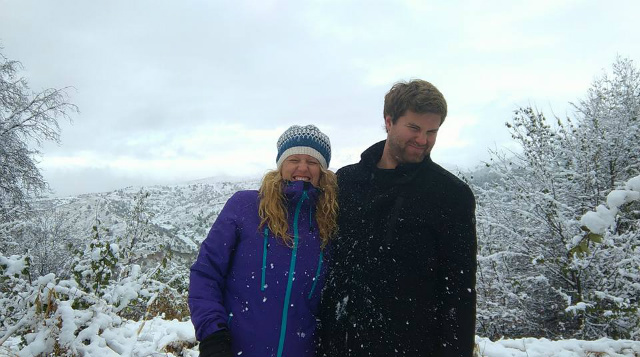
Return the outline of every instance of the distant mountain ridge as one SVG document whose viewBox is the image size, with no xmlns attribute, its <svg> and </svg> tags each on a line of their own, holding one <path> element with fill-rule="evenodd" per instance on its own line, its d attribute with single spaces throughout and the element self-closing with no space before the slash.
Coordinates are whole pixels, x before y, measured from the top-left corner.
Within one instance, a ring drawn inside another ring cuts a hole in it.
<svg viewBox="0 0 640 357">
<path fill-rule="evenodd" d="M 128 187 L 108 192 L 84 194 L 68 197 L 43 199 L 34 203 L 34 208 L 53 218 L 68 232 L 74 236 L 76 245 L 92 237 L 93 227 L 97 225 L 107 229 L 106 238 L 114 242 L 119 237 L 123 237 L 135 222 L 136 198 L 143 194 L 146 195 L 140 208 L 144 216 L 148 218 L 146 243 L 142 247 L 151 251 L 161 245 L 168 248 L 181 263 L 187 265 L 194 260 L 201 243 L 229 197 L 238 190 L 259 189 L 260 181 L 254 178 L 242 181 L 226 181 L 210 178 L 189 183 L 173 185 L 156 185 L 144 187 Z"/>
<path fill-rule="evenodd" d="M 230 180 L 223 177 L 210 177 L 180 184 L 143 186 L 137 187 L 132 186 L 107 192 L 84 194 L 60 198 L 46 198 L 34 202 L 33 207 L 39 211 L 32 223 L 36 225 L 43 225 L 41 216 L 46 216 L 48 221 L 43 229 L 56 225 L 62 229 L 56 230 L 67 236 L 52 238 L 61 241 L 70 242 L 77 248 L 84 246 L 94 235 L 94 225 L 104 229 L 104 239 L 115 242 L 131 233 L 136 221 L 135 214 L 143 214 L 148 220 L 144 236 L 134 249 L 139 253 L 153 255 L 162 247 L 170 250 L 176 263 L 188 267 L 195 259 L 201 243 L 229 197 L 239 190 L 259 189 L 260 182 L 258 178 Z M 468 179 L 473 182 L 483 181 L 492 178 L 478 170 L 479 175 L 468 174 Z M 142 206 L 136 209 L 136 200 L 141 195 L 145 195 Z"/>
</svg>

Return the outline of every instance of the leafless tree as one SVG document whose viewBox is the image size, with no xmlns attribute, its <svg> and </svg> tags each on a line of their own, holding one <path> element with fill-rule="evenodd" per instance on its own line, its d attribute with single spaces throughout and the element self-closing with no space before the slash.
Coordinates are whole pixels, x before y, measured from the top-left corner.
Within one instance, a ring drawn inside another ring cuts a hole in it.
<svg viewBox="0 0 640 357">
<path fill-rule="evenodd" d="M 23 65 L 18 61 L 9 60 L 0 52 L 0 221 L 6 221 L 15 218 L 29 206 L 28 200 L 46 191 L 48 187 L 37 165 L 42 143 L 47 141 L 60 142 L 60 129 L 58 121 L 61 118 L 71 120 L 70 114 L 78 111 L 78 107 L 68 101 L 67 88 L 57 89 L 51 88 L 36 92 L 30 89 L 26 79 L 18 74 Z"/>
</svg>

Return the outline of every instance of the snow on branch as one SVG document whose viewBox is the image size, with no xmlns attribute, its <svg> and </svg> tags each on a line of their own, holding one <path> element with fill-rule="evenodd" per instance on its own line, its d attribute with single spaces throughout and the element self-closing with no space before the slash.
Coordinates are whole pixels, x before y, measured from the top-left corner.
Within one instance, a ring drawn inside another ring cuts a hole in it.
<svg viewBox="0 0 640 357">
<path fill-rule="evenodd" d="M 580 222 L 582 226 L 587 228 L 591 232 L 599 235 L 603 235 L 607 229 L 615 225 L 615 218 L 621 206 L 634 201 L 640 200 L 640 175 L 629 180 L 626 184 L 624 189 L 620 190 L 614 190 L 609 193 L 607 197 L 607 205 L 599 205 L 595 211 L 588 212 L 582 216 Z"/>
</svg>

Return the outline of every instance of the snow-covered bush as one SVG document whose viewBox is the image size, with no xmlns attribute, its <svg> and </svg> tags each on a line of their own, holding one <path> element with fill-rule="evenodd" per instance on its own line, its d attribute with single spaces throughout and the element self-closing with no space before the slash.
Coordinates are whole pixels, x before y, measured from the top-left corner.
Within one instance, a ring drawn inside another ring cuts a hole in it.
<svg viewBox="0 0 640 357">
<path fill-rule="evenodd" d="M 584 292 L 580 301 L 569 301 L 566 310 L 581 316 L 582 328 L 592 335 L 601 335 L 603 330 L 608 337 L 640 338 L 640 175 L 628 180 L 623 189 L 612 190 L 607 196 L 606 204 L 599 205 L 595 210 L 585 213 L 580 220 L 584 233 L 582 239 L 576 240 L 573 254 L 591 259 L 588 264 L 598 269 L 592 272 L 592 279 L 600 282 Z"/>
<path fill-rule="evenodd" d="M 638 222 L 638 204 L 632 202 L 615 212 L 603 205 L 608 200 L 623 202 L 628 198 L 615 190 L 640 172 L 640 74 L 630 60 L 618 58 L 613 66 L 613 76 L 605 75 L 595 80 L 585 99 L 575 105 L 575 117 L 550 123 L 543 114 L 530 107 L 515 110 L 513 120 L 506 124 L 521 150 L 508 154 L 496 151 L 487 166 L 489 180 L 473 186 L 478 198 L 479 263 L 478 278 L 478 327 L 481 335 L 494 337 L 538 336 L 543 337 L 573 336 L 585 338 L 638 336 L 633 329 L 638 324 L 636 288 L 640 282 L 640 276 L 633 270 L 637 268 Z M 582 215 L 597 207 L 596 211 L 616 218 L 616 224 L 605 234 L 583 230 Z"/>
<path fill-rule="evenodd" d="M 185 269 L 172 263 L 162 245 L 156 245 L 154 251 L 150 243 L 147 214 L 143 199 L 149 196 L 142 192 L 131 211 L 130 227 L 122 237 L 116 237 L 97 218 L 90 237 L 82 247 L 76 250 L 66 264 L 72 268 L 62 278 L 52 273 L 43 275 L 33 272 L 33 258 L 29 255 L 14 255 L 6 257 L 0 252 L 0 315 L 2 322 L 0 329 L 0 345 L 7 343 L 20 356 L 105 356 L 114 354 L 126 356 L 131 355 L 134 345 L 122 341 L 121 330 L 129 327 L 133 321 L 139 322 L 139 329 L 132 335 L 124 336 L 125 340 L 136 341 L 147 320 L 158 316 L 169 319 L 188 320 L 188 310 L 184 288 L 175 282 L 184 278 Z M 194 346 L 193 327 L 185 325 L 174 338 L 156 342 L 155 346 L 175 351 Z"/>
<path fill-rule="evenodd" d="M 155 316 L 176 317 L 173 305 L 166 302 L 167 297 L 180 297 L 179 293 L 165 284 L 151 278 L 154 272 L 142 273 L 139 265 L 132 265 L 127 276 L 119 281 L 111 281 L 96 290 L 94 285 L 80 285 L 74 280 L 60 280 L 53 274 L 39 277 L 34 281 L 30 281 L 28 257 L 15 256 L 7 257 L 0 255 L 0 307 L 2 323 L 0 330 L 0 346 L 12 337 L 13 350 L 18 351 L 18 356 L 38 356 L 43 354 L 57 356 L 100 356 L 127 355 L 131 355 L 125 346 L 119 345 L 117 340 L 123 338 L 135 341 L 146 320 Z M 115 332 L 131 322 L 120 315 L 134 301 L 145 301 L 147 314 L 136 318 L 140 323 L 140 329 L 135 335 L 123 336 Z M 181 341 L 192 346 L 196 343 L 194 336 L 188 332 L 172 342 Z M 164 296 L 165 301 L 157 300 L 159 296 Z"/>
<path fill-rule="evenodd" d="M 76 250 L 73 265 L 73 279 L 85 291 L 91 292 L 113 306 L 115 312 L 124 317 L 138 320 L 153 313 L 182 318 L 188 317 L 186 288 L 176 282 L 185 279 L 186 269 L 170 261 L 171 253 L 166 251 L 163 245 L 152 246 L 149 241 L 149 213 L 144 201 L 149 194 L 141 191 L 135 196 L 135 203 L 127 223 L 127 229 L 123 236 L 114 238 L 98 219 L 92 229 L 92 238 L 83 250 Z"/>
<path fill-rule="evenodd" d="M 93 229 L 93 237 L 83 251 L 77 250 L 72 269 L 73 276 L 75 280 L 83 290 L 90 291 L 99 296 L 104 294 L 103 290 L 111 283 L 112 277 L 117 269 L 119 249 L 118 245 L 105 238 L 105 234 L 109 230 L 101 226 L 99 219 Z"/>
<path fill-rule="evenodd" d="M 72 235 L 67 226 L 64 217 L 54 210 L 47 210 L 37 211 L 33 210 L 21 213 L 21 218 L 0 223 L 0 250 L 6 255 L 28 255 L 32 258 L 30 271 L 33 279 L 51 273 L 61 276 L 68 276 L 71 262 L 69 258 L 70 251 L 66 247 L 81 244 L 79 235 Z"/>
</svg>

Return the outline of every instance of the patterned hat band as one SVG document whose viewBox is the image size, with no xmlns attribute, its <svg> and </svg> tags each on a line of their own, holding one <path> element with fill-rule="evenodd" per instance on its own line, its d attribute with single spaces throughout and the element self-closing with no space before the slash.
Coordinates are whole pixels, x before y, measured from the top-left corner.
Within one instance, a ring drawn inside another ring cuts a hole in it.
<svg viewBox="0 0 640 357">
<path fill-rule="evenodd" d="M 278 170 L 287 157 L 298 154 L 303 154 L 311 156 L 318 160 L 320 164 L 325 170 L 329 168 L 325 158 L 316 150 L 310 147 L 296 146 L 297 147 L 292 147 L 286 150 L 281 154 L 276 163 Z"/>
<path fill-rule="evenodd" d="M 331 157 L 331 147 L 329 138 L 314 125 L 301 126 L 295 125 L 287 129 L 280 137 L 277 143 L 278 153 L 276 159 L 278 169 L 288 156 L 296 154 L 305 154 L 316 158 L 324 169 L 328 169 Z"/>
</svg>

